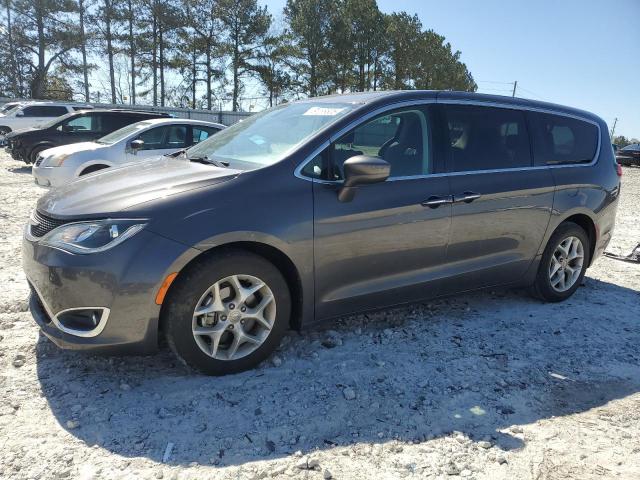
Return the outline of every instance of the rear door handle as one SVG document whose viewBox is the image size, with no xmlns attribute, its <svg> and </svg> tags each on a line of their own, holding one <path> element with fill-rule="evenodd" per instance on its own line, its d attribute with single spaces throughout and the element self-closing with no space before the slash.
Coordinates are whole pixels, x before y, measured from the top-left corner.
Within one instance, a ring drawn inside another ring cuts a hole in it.
<svg viewBox="0 0 640 480">
<path fill-rule="evenodd" d="M 466 203 L 470 203 L 477 199 L 481 197 L 481 194 L 474 192 L 468 191 L 466 191 L 461 194 L 454 195 L 453 200 L 456 203 L 462 202 Z"/>
<path fill-rule="evenodd" d="M 444 204 L 449 204 L 453 203 L 453 196 L 431 196 L 420 204 L 423 206 L 432 208 L 436 208 Z"/>
</svg>

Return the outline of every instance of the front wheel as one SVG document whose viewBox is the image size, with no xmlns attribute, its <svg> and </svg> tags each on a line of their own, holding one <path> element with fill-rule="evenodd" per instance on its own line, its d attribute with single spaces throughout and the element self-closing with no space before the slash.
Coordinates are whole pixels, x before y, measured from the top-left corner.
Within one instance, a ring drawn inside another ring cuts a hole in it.
<svg viewBox="0 0 640 480">
<path fill-rule="evenodd" d="M 47 149 L 52 148 L 51 146 L 38 146 L 33 149 L 25 159 L 24 158 L 25 163 L 35 164 L 38 158 L 39 154 L 43 151 Z"/>
<path fill-rule="evenodd" d="M 577 289 L 581 283 L 590 261 L 590 242 L 585 230 L 573 222 L 564 222 L 558 227 L 549 240 L 542 257 L 535 283 L 533 287 L 534 294 L 545 301 L 554 302 L 562 301 L 570 297 Z"/>
<path fill-rule="evenodd" d="M 249 252 L 230 250 L 215 254 L 191 266 L 177 279 L 168 296 L 162 314 L 162 319 L 169 346 L 181 361 L 207 375 L 221 375 L 238 372 L 254 367 L 275 350 L 288 327 L 291 310 L 290 293 L 286 282 L 279 270 L 264 258 Z"/>
</svg>

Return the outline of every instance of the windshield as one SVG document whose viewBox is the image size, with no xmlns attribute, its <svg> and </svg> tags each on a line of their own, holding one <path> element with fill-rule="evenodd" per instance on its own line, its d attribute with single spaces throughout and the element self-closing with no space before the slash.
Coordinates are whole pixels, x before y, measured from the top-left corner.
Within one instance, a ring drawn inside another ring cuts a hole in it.
<svg viewBox="0 0 640 480">
<path fill-rule="evenodd" d="M 21 108 L 21 105 L 17 105 L 4 112 L 3 113 L 7 116 L 14 114 Z"/>
<path fill-rule="evenodd" d="M 107 135 L 102 137 L 95 142 L 106 145 L 111 145 L 116 143 L 128 137 L 132 134 L 146 128 L 153 124 L 149 122 L 142 121 L 126 126 Z"/>
<path fill-rule="evenodd" d="M 5 105 L 0 110 L 1 113 L 8 113 L 13 110 L 17 108 L 16 107 L 20 106 L 20 104 L 14 103 L 9 103 Z"/>
<path fill-rule="evenodd" d="M 341 103 L 302 102 L 281 105 L 252 116 L 220 132 L 188 150 L 188 158 L 206 158 L 223 162 L 234 168 L 243 169 L 242 163 L 249 164 L 247 168 L 256 168 L 278 162 L 306 140 L 326 126 L 334 122 L 356 108 L 355 104 Z"/>
</svg>

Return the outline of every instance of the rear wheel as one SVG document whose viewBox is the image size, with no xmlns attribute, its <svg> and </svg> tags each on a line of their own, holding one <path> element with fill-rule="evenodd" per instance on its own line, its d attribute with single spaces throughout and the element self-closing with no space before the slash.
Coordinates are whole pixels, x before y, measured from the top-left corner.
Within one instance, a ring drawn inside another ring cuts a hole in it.
<svg viewBox="0 0 640 480">
<path fill-rule="evenodd" d="M 260 256 L 239 250 L 231 250 L 219 253 L 191 266 L 177 279 L 166 300 L 166 304 L 163 308 L 162 318 L 169 346 L 184 363 L 208 375 L 221 375 L 238 372 L 254 367 L 266 358 L 279 344 L 289 324 L 291 305 L 289 289 L 283 276 L 275 266 Z"/>
<path fill-rule="evenodd" d="M 546 301 L 557 302 L 567 299 L 575 292 L 581 283 L 590 261 L 590 242 L 587 233 L 578 225 L 572 222 L 564 222 L 556 230 L 551 237 L 543 254 L 533 289 L 536 296 Z"/>
</svg>

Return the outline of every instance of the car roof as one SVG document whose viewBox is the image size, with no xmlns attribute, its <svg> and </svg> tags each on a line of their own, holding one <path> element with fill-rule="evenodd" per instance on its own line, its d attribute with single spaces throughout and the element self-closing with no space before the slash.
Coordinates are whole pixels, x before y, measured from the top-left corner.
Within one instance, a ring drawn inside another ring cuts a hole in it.
<svg viewBox="0 0 640 480">
<path fill-rule="evenodd" d="M 156 116 L 151 118 L 157 118 L 157 116 L 162 116 L 167 119 L 170 115 L 170 114 L 163 112 L 157 112 L 145 110 L 124 109 L 120 109 L 98 108 L 99 109 L 88 108 L 87 110 L 93 113 L 111 113 L 134 114 L 138 114 L 144 116 Z M 85 110 L 77 110 L 76 113 L 80 113 Z"/>
<path fill-rule="evenodd" d="M 152 119 L 144 120 L 145 123 L 156 125 L 167 124 L 191 124 L 196 125 L 211 126 L 221 128 L 226 128 L 223 124 L 202 120 L 193 119 L 189 119 L 179 118 L 174 117 L 172 118 L 156 118 Z"/>
<path fill-rule="evenodd" d="M 47 106 L 62 106 L 81 107 L 89 109 L 94 109 L 91 105 L 87 104 L 71 102 L 59 101 L 46 101 L 30 100 L 28 101 L 21 101 L 17 102 L 24 106 L 44 105 Z"/>
<path fill-rule="evenodd" d="M 427 90 L 397 90 L 395 91 L 381 91 L 340 94 L 305 99 L 297 102 L 320 103 L 350 103 L 363 105 L 387 104 L 395 101 L 426 100 L 431 99 L 437 101 L 471 101 L 490 104 L 511 105 L 518 107 L 555 111 L 588 118 L 597 121 L 601 121 L 599 117 L 590 112 L 566 106 L 546 102 L 506 96 L 484 94 L 472 92 Z"/>
</svg>

